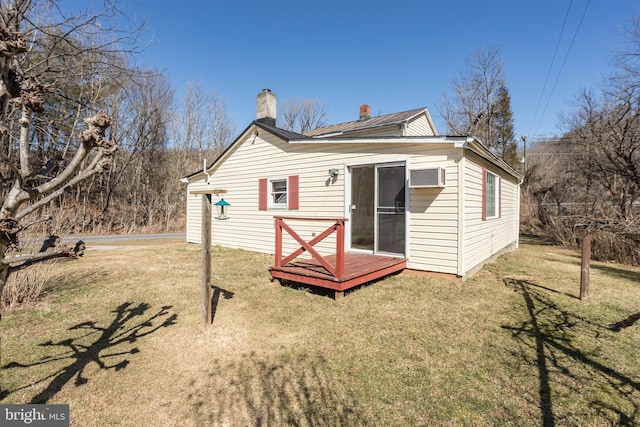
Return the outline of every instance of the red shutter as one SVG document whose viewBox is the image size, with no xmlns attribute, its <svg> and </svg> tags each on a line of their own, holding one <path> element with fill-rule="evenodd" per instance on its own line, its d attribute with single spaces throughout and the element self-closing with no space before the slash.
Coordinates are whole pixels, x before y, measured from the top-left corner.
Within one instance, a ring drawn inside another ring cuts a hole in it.
<svg viewBox="0 0 640 427">
<path fill-rule="evenodd" d="M 299 175 L 289 176 L 288 181 L 288 209 L 293 210 L 299 210 Z"/>
<path fill-rule="evenodd" d="M 501 201 L 502 193 L 501 183 L 502 185 L 501 177 L 498 177 L 498 217 L 501 218 L 502 205 Z"/>
<path fill-rule="evenodd" d="M 482 220 L 485 221 L 486 219 L 486 204 L 487 200 L 486 193 L 486 189 L 487 185 L 486 180 L 486 169 L 482 167 Z"/>
<path fill-rule="evenodd" d="M 268 182 L 267 178 L 262 178 L 260 179 L 259 180 L 259 210 L 267 210 L 268 204 Z"/>
</svg>

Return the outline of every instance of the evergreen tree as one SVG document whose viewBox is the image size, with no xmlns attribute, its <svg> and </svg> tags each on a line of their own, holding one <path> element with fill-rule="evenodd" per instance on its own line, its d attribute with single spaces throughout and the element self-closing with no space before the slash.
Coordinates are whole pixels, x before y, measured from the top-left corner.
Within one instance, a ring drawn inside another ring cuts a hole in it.
<svg viewBox="0 0 640 427">
<path fill-rule="evenodd" d="M 491 145 L 496 154 L 513 167 L 516 168 L 519 162 L 517 154 L 517 144 L 514 133 L 514 125 L 511 107 L 511 99 L 507 88 L 502 81 L 498 90 L 495 108 L 495 114 L 492 125 L 493 129 L 492 133 L 495 139 Z"/>
</svg>

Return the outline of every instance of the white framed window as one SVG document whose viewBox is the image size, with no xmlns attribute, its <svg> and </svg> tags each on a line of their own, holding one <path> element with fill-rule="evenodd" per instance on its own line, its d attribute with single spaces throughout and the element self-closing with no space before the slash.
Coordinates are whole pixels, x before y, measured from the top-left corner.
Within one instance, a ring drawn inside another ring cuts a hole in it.
<svg viewBox="0 0 640 427">
<path fill-rule="evenodd" d="M 260 178 L 258 188 L 258 209 L 264 211 L 271 208 L 278 209 L 299 210 L 299 175 L 292 175 L 287 177 L 273 178 Z"/>
<path fill-rule="evenodd" d="M 273 179 L 269 180 L 270 196 L 269 203 L 269 207 L 274 208 L 287 208 L 287 195 L 288 191 L 287 180 L 286 178 L 281 178 L 277 179 Z"/>
<path fill-rule="evenodd" d="M 485 170 L 485 177 L 484 175 L 485 182 L 484 189 L 485 193 L 483 198 L 484 200 L 484 219 L 490 219 L 499 217 L 499 209 L 500 211 L 499 203 L 500 199 L 499 188 L 499 178 L 497 175 Z"/>
</svg>

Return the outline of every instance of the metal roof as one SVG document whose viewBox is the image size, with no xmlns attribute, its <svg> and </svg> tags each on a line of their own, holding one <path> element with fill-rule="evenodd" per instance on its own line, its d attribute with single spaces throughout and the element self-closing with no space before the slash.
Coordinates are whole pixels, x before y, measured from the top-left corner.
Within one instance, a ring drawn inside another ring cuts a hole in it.
<svg viewBox="0 0 640 427">
<path fill-rule="evenodd" d="M 396 124 L 401 124 L 406 122 L 417 115 L 428 109 L 425 108 L 420 108 L 407 111 L 378 116 L 363 120 L 359 120 L 321 127 L 305 132 L 304 136 L 314 137 L 331 134 L 363 130 Z"/>
</svg>

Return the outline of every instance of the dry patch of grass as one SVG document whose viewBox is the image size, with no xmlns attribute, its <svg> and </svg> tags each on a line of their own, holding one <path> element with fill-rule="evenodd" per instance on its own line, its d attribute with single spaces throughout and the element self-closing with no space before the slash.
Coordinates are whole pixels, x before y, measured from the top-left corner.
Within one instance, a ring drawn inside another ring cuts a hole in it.
<svg viewBox="0 0 640 427">
<path fill-rule="evenodd" d="M 214 425 L 345 425 L 577 425 L 636 424 L 640 422 L 640 357 L 636 351 L 640 327 L 631 317 L 640 310 L 640 269 L 593 262 L 591 300 L 585 303 L 578 301 L 580 260 L 576 253 L 533 243 L 504 256 L 464 283 L 401 274 L 358 290 L 339 301 L 269 282 L 267 269 L 272 259 L 263 255 L 222 248 L 213 249 L 214 323 L 206 329 L 200 324 L 200 247 L 171 240 L 162 244 L 123 245 L 115 250 L 89 251 L 83 260 L 52 265 L 45 298 L 38 305 L 9 313 L 0 322 L 2 341 L 2 403 L 50 402 L 71 404 L 72 425 L 164 425 L 187 426 Z"/>
</svg>

